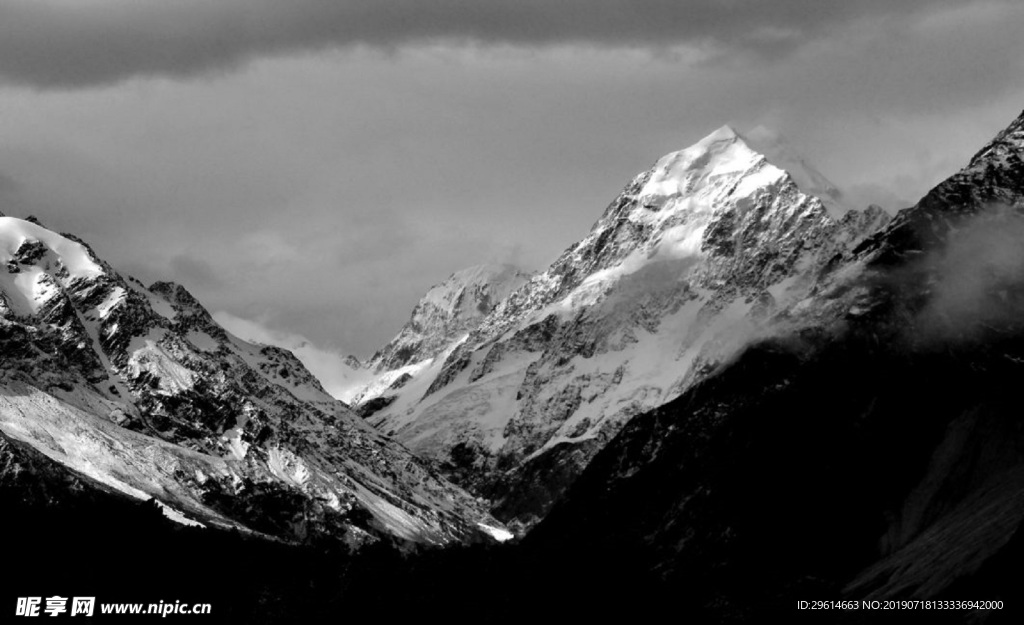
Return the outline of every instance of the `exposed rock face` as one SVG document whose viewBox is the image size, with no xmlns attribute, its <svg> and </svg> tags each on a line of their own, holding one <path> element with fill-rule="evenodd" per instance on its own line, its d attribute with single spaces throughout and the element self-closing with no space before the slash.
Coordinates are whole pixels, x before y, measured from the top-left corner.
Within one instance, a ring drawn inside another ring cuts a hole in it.
<svg viewBox="0 0 1024 625">
<path fill-rule="evenodd" d="M 0 432 L 106 487 L 142 499 L 154 498 L 163 503 L 169 515 L 183 522 L 240 527 L 289 539 L 335 535 L 356 545 L 387 533 L 407 540 L 435 543 L 470 540 L 482 535 L 477 522 L 499 527 L 472 497 L 443 479 L 331 397 L 289 351 L 247 343 L 227 333 L 182 286 L 160 282 L 149 288 L 113 270 L 79 240 L 9 216 L 0 218 Z"/>
<path fill-rule="evenodd" d="M 594 455 L 633 416 L 669 401 L 729 362 L 748 341 L 773 331 L 770 319 L 810 295 L 819 271 L 843 260 L 860 241 L 886 223 L 889 217 L 877 207 L 843 213 L 838 196 L 824 178 L 790 155 L 781 158 L 811 190 L 803 190 L 791 175 L 727 126 L 687 149 L 667 155 L 625 187 L 584 239 L 571 247 L 547 269 L 502 300 L 465 338 L 402 372 L 413 377 L 396 391 L 369 388 L 362 401 L 386 394 L 395 398 L 368 418 L 384 432 L 393 435 L 471 490 L 491 498 L 500 517 L 528 524 L 541 517 Z"/>
<path fill-rule="evenodd" d="M 1024 504 L 1024 430 L 1018 384 L 1024 366 L 1024 115 L 974 157 L 969 164 L 848 256 L 823 268 L 807 298 L 776 310 L 778 332 L 746 349 L 730 363 L 686 390 L 680 398 L 632 420 L 596 457 L 562 502 L 529 537 L 538 549 L 630 554 L 638 571 L 651 571 L 684 601 L 675 603 L 684 614 L 700 612 L 710 621 L 758 622 L 770 606 L 785 610 L 794 597 L 952 599 L 969 594 L 1010 601 L 1020 592 L 1020 550 Z M 1004 612 L 951 614 L 952 622 L 981 622 Z"/>
</svg>

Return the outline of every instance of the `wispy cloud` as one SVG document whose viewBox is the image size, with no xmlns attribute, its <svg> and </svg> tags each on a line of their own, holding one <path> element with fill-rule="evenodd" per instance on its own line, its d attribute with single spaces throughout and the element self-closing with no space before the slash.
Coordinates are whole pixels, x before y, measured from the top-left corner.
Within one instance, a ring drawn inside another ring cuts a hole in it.
<svg viewBox="0 0 1024 625">
<path fill-rule="evenodd" d="M 1024 306 L 1024 207 L 993 205 L 971 218 L 959 222 L 949 234 L 946 244 L 920 261 L 919 265 L 928 268 L 932 275 L 931 298 L 921 314 L 922 329 L 930 336 L 968 338 L 983 330 L 1007 331 L 1020 325 Z"/>
</svg>

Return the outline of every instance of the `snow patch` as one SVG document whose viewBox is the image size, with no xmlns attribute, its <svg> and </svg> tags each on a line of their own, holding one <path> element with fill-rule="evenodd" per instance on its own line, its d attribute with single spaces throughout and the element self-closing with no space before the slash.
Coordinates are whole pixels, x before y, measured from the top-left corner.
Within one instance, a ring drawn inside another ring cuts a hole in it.
<svg viewBox="0 0 1024 625">
<path fill-rule="evenodd" d="M 479 528 L 499 542 L 505 542 L 514 538 L 514 534 L 503 528 L 496 527 L 481 523 L 477 523 L 477 527 Z"/>
<path fill-rule="evenodd" d="M 251 445 L 242 439 L 242 430 L 238 427 L 226 430 L 223 434 L 221 439 L 225 444 L 231 457 L 239 461 L 244 460 Z"/>
<path fill-rule="evenodd" d="M 38 225 L 12 217 L 0 217 L 0 263 L 8 263 L 26 241 L 39 241 L 57 255 L 72 278 L 92 278 L 104 274 L 103 269 L 93 260 L 84 246 Z"/>
<path fill-rule="evenodd" d="M 124 301 L 126 293 L 124 289 L 120 287 L 115 287 L 108 295 L 101 304 L 96 307 L 96 310 L 100 318 L 105 318 L 116 305 Z"/>
<path fill-rule="evenodd" d="M 179 511 L 158 500 L 154 499 L 153 500 L 159 507 L 165 517 L 178 523 L 186 526 L 206 528 L 206 525 L 202 523 L 189 518 Z"/>
<path fill-rule="evenodd" d="M 299 457 L 288 450 L 274 447 L 268 450 L 268 467 L 273 475 L 284 481 L 289 482 L 297 486 L 303 486 L 309 479 L 311 474 L 309 470 Z"/>
<path fill-rule="evenodd" d="M 166 334 L 166 330 L 154 327 L 145 337 L 134 337 L 131 341 L 128 348 L 129 357 L 128 364 L 128 369 L 133 377 L 137 377 L 144 372 L 151 374 L 157 380 L 160 391 L 166 394 L 176 394 L 193 388 L 195 383 L 195 374 L 190 370 L 179 364 L 174 357 L 158 344 Z"/>
</svg>

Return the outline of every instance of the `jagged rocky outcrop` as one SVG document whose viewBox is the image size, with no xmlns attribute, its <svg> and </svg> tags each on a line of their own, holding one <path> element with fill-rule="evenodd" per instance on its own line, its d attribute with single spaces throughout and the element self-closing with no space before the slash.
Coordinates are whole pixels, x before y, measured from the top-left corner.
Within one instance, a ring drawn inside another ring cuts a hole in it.
<svg viewBox="0 0 1024 625">
<path fill-rule="evenodd" d="M 241 528 L 294 541 L 327 535 L 358 545 L 385 535 L 428 544 L 473 540 L 498 527 L 476 500 L 423 465 L 409 451 L 366 424 L 344 404 L 334 399 L 291 353 L 278 348 L 247 343 L 226 332 L 184 287 L 167 282 L 148 287 L 114 270 L 80 240 L 13 217 L 0 217 L 0 431 L 6 439 L 31 448 L 89 481 L 138 499 L 157 499 L 170 517 L 182 522 Z"/>
<path fill-rule="evenodd" d="M 777 143 L 747 138 L 724 126 L 690 148 L 667 155 L 628 184 L 582 241 L 495 306 L 466 337 L 404 372 L 412 377 L 398 390 L 371 388 L 360 397 L 363 403 L 388 395 L 387 405 L 377 405 L 370 421 L 476 493 L 489 497 L 500 517 L 528 524 L 541 518 L 594 455 L 631 417 L 671 400 L 729 362 L 751 339 L 772 332 L 776 313 L 808 297 L 822 268 L 843 261 L 864 238 L 888 222 L 888 215 L 876 206 L 863 211 L 846 211 L 834 186 Z"/>
</svg>

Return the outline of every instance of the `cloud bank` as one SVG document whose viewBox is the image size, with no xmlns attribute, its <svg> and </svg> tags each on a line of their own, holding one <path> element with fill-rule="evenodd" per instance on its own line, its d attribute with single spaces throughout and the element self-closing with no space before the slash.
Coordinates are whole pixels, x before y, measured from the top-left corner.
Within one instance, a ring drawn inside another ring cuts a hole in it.
<svg viewBox="0 0 1024 625">
<path fill-rule="evenodd" d="M 363 45 L 388 48 L 436 41 L 523 46 L 578 45 L 660 48 L 685 45 L 722 50 L 748 50 L 763 55 L 779 55 L 840 26 L 862 19 L 906 16 L 930 8 L 965 4 L 954 0 L 717 0 L 287 0 L 0 0 L 0 76 L 11 82 L 45 88 L 71 88 L 114 83 L 139 76 L 185 77 L 235 68 L 256 57 L 307 50 Z"/>
</svg>

